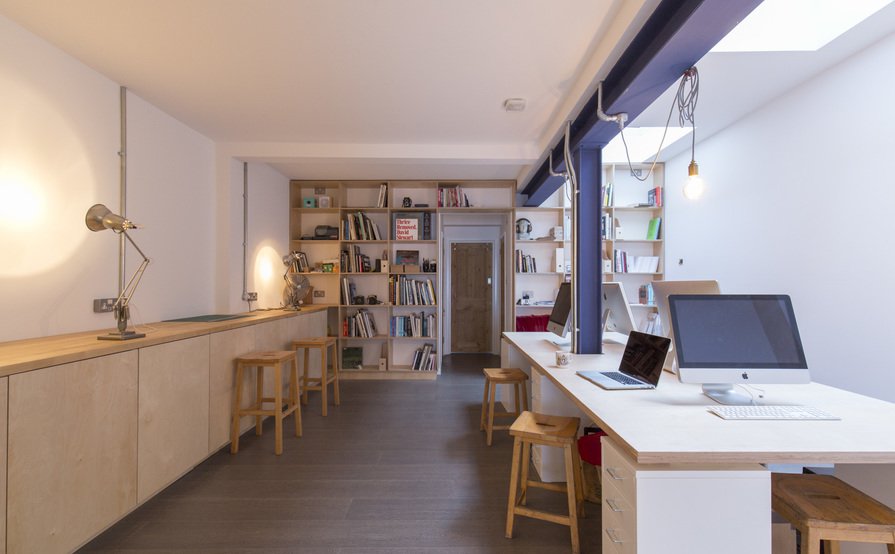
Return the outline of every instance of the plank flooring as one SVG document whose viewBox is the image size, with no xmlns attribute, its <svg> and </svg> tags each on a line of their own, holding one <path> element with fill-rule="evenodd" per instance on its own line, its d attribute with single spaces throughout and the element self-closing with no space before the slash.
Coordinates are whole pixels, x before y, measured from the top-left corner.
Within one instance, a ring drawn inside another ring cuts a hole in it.
<svg viewBox="0 0 895 554">
<path fill-rule="evenodd" d="M 486 447 L 484 433 L 479 431 L 480 405 L 484 382 L 480 368 L 500 365 L 496 356 L 456 355 L 446 357 L 442 374 L 436 382 L 343 381 L 341 407 L 330 406 L 328 418 L 320 416 L 320 393 L 312 393 L 310 405 L 303 407 L 303 438 L 292 436 L 291 417 L 284 427 L 284 455 L 274 456 L 272 427 L 266 426 L 262 438 L 250 431 L 241 437 L 239 454 L 231 455 L 226 447 L 81 549 L 85 553 L 126 552 L 141 553 L 182 552 L 358 554 L 540 554 L 570 552 L 569 531 L 565 526 L 519 517 L 513 540 L 504 537 L 512 442 L 506 431 L 495 431 L 493 447 Z M 581 522 L 582 553 L 600 553 L 599 505 L 587 504 L 588 517 Z M 563 512 L 565 496 L 535 489 L 530 491 L 530 504 Z"/>
</svg>

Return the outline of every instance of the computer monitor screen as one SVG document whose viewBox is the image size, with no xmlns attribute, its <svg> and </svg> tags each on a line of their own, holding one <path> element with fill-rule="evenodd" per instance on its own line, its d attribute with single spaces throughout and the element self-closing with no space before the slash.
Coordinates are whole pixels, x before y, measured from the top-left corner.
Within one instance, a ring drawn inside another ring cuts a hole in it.
<svg viewBox="0 0 895 554">
<path fill-rule="evenodd" d="M 560 284 L 560 287 L 556 297 L 552 311 L 549 317 L 547 330 L 561 337 L 565 336 L 569 327 L 569 321 L 572 301 L 571 294 L 571 284 L 565 282 Z"/>
<path fill-rule="evenodd" d="M 683 280 L 679 281 L 653 281 L 652 286 L 663 336 L 673 338 L 670 312 L 668 308 L 668 296 L 672 294 L 720 294 L 720 288 L 717 280 Z M 674 371 L 676 367 L 673 340 L 672 345 L 666 358 L 664 368 L 670 371 Z"/>
<path fill-rule="evenodd" d="M 603 282 L 602 290 L 603 330 L 628 335 L 636 329 L 632 312 L 622 283 L 618 282 Z"/>
<path fill-rule="evenodd" d="M 810 379 L 806 361 L 789 295 L 681 295 L 673 294 L 668 297 L 680 380 L 685 383 L 699 383 L 709 397 L 721 403 L 752 403 L 751 397 L 733 392 L 734 384 L 807 383 Z"/>
</svg>

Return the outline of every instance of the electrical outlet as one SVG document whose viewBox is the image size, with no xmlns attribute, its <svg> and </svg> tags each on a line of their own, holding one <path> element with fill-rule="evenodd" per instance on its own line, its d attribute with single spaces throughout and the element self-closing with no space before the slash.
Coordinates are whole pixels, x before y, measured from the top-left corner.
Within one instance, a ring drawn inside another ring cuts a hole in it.
<svg viewBox="0 0 895 554">
<path fill-rule="evenodd" d="M 244 300 L 249 301 L 257 301 L 258 299 L 258 293 L 256 292 L 246 292 Z"/>
<path fill-rule="evenodd" d="M 116 299 L 117 298 L 103 298 L 99 299 L 93 299 L 93 313 L 103 313 L 112 312 Z"/>
<path fill-rule="evenodd" d="M 316 298 L 321 298 L 325 297 L 325 291 L 321 290 L 317 290 L 313 291 L 313 296 Z"/>
<path fill-rule="evenodd" d="M 314 192 L 315 195 L 323 195 L 327 192 L 326 191 L 325 187 L 315 187 Z"/>
</svg>

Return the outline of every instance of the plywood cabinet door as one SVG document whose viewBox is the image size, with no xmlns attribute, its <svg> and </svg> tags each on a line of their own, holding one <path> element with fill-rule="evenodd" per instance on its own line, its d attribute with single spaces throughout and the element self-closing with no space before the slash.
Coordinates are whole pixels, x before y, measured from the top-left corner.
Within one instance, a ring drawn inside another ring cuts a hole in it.
<svg viewBox="0 0 895 554">
<path fill-rule="evenodd" d="M 230 430 L 235 390 L 235 358 L 249 353 L 255 350 L 255 330 L 257 326 L 250 326 L 212 334 L 210 348 L 210 413 L 209 436 L 209 454 L 230 442 Z M 254 417 L 248 416 L 243 418 L 242 427 L 243 431 L 254 424 Z M 246 372 L 244 379 L 247 383 L 253 377 L 253 372 Z M 245 402 L 246 406 L 251 402 L 251 395 L 246 394 Z M 243 391 L 255 390 L 244 384 Z"/>
<path fill-rule="evenodd" d="M 138 502 L 143 502 L 201 462 L 208 455 L 209 419 L 209 335 L 139 349 L 139 433 Z"/>
<path fill-rule="evenodd" d="M 71 552 L 136 506 L 137 430 L 137 350 L 13 375 L 9 379 L 7 547 L 10 552 Z"/>
</svg>

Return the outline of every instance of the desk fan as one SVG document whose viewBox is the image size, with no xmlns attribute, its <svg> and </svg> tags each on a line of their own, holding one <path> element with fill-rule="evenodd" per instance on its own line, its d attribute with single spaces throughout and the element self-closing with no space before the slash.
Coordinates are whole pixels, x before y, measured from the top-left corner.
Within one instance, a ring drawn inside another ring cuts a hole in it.
<svg viewBox="0 0 895 554">
<path fill-rule="evenodd" d="M 283 308 L 290 310 L 300 310 L 304 299 L 310 291 L 311 287 L 309 280 L 305 275 L 294 273 L 288 273 L 283 276 L 286 284 L 283 294 Z"/>
</svg>

